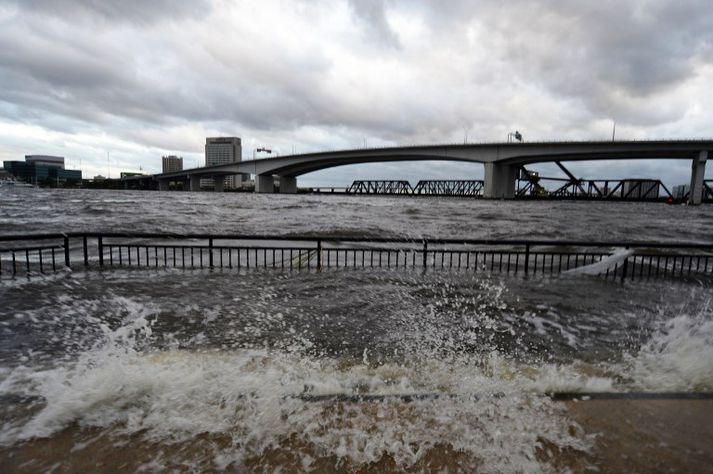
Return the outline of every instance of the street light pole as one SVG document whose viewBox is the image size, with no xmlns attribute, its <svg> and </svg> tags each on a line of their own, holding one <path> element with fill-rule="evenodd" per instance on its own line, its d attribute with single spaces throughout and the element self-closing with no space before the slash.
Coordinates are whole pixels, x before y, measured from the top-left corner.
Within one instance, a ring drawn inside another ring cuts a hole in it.
<svg viewBox="0 0 713 474">
<path fill-rule="evenodd" d="M 258 147 L 253 150 L 253 160 L 257 159 L 256 158 L 256 152 L 265 152 L 271 154 L 272 154 L 272 150 L 268 148 L 264 147 Z"/>
<path fill-rule="evenodd" d="M 513 138 L 518 141 L 521 142 L 523 141 L 523 138 L 520 132 L 516 130 L 515 132 L 508 133 L 508 143 L 512 143 Z"/>
</svg>

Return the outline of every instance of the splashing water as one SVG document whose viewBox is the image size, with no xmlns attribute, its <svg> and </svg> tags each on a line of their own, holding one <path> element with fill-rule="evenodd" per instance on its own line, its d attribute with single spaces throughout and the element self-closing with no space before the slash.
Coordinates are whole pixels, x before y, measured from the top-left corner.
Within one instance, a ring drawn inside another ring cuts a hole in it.
<svg viewBox="0 0 713 474">
<path fill-rule="evenodd" d="M 638 353 L 625 359 L 627 366 L 625 370 L 631 377 L 633 385 L 644 390 L 701 392 L 713 390 L 713 310 L 708 299 L 697 314 L 680 314 L 664 322 L 654 336 L 642 346 Z"/>
<path fill-rule="evenodd" d="M 213 468 L 265 468 L 285 449 L 297 457 L 303 470 L 313 469 L 325 460 L 346 470 L 379 462 L 387 456 L 398 469 L 420 469 L 436 449 L 452 449 L 454 462 L 466 471 L 487 465 L 487 472 L 530 472 L 551 470 L 538 454 L 544 444 L 587 453 L 594 440 L 567 416 L 566 409 L 541 394 L 552 391 L 711 390 L 713 316 L 708 305 L 694 316 L 668 316 L 656 303 L 635 314 L 639 321 L 653 319 L 656 323 L 633 339 L 624 310 L 612 315 L 590 309 L 557 307 L 522 300 L 518 284 L 468 276 L 341 272 L 309 274 L 298 280 L 267 272 L 246 278 L 210 273 L 180 274 L 140 272 L 117 273 L 97 279 L 80 277 L 52 295 L 55 284 L 47 281 L 40 309 L 27 309 L 18 297 L 10 328 L 33 328 L 73 343 L 74 351 L 28 355 L 21 365 L 6 364 L 0 385 L 0 396 L 18 395 L 34 400 L 31 409 L 18 413 L 2 426 L 0 445 L 11 446 L 39 438 L 53 438 L 72 430 L 101 430 L 120 443 L 156 443 L 163 446 L 195 446 L 154 460 L 164 469 L 178 462 L 200 468 L 208 451 Z M 579 283 L 553 282 L 539 289 L 551 301 L 559 290 L 569 294 Z M 575 351 L 609 354 L 605 357 L 571 357 Z M 613 356 L 610 347 L 620 347 L 623 340 L 628 350 Z M 369 402 L 330 395 L 370 396 Z M 318 300 L 328 293 L 333 306 Z"/>
</svg>

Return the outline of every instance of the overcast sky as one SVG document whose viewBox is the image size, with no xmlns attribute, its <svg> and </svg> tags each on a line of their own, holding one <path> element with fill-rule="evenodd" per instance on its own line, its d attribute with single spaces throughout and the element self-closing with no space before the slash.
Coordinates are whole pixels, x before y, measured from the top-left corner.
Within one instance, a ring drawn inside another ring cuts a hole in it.
<svg viewBox="0 0 713 474">
<path fill-rule="evenodd" d="M 185 168 L 202 165 L 205 136 L 236 135 L 243 139 L 243 158 L 248 159 L 259 145 L 282 153 L 396 144 L 505 140 L 509 131 L 519 130 L 526 140 L 611 139 L 614 119 L 618 138 L 713 138 L 713 11 L 710 0 L 450 0 L 282 0 L 118 0 L 0 0 L 0 160 L 22 159 L 25 154 L 62 154 L 70 168 L 81 167 L 86 177 L 123 171 L 159 172 L 162 154 L 183 155 Z M 344 185 L 356 178 L 482 178 L 482 165 L 422 162 L 347 166 L 300 177 L 300 185 Z M 656 177 L 673 184 L 689 181 L 689 162 L 640 161 L 628 163 L 578 163 L 571 166 L 583 178 Z M 540 171 L 555 174 L 552 166 L 541 166 Z"/>
</svg>

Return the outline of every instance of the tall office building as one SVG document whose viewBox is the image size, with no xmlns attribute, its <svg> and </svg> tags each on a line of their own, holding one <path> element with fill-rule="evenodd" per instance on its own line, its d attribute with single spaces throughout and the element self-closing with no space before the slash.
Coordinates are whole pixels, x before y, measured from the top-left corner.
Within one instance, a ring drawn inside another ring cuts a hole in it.
<svg viewBox="0 0 713 474">
<path fill-rule="evenodd" d="M 238 137 L 215 137 L 211 138 L 206 138 L 205 151 L 205 166 L 213 166 L 238 162 L 242 160 L 242 152 L 241 139 Z M 238 175 L 225 177 L 225 188 L 236 188 L 242 186 L 244 175 Z M 200 185 L 210 187 L 214 186 L 213 179 L 202 179 Z"/>
<path fill-rule="evenodd" d="M 183 167 L 183 158 L 172 155 L 168 156 L 162 156 L 162 172 L 165 173 L 180 171 L 182 171 Z"/>
</svg>

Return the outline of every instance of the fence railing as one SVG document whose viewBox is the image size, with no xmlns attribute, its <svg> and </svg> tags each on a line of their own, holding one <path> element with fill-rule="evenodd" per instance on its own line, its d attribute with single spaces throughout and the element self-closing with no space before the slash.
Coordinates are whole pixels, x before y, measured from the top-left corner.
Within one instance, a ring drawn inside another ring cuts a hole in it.
<svg viewBox="0 0 713 474">
<path fill-rule="evenodd" d="M 664 277 L 713 277 L 713 244 L 685 243 L 548 241 L 473 239 L 424 239 L 352 237 L 226 235 L 204 234 L 110 233 L 67 233 L 0 236 L 0 278 L 9 278 L 56 272 L 64 269 L 133 267 L 166 268 L 212 268 L 227 269 L 270 268 L 290 270 L 306 270 L 334 268 L 393 268 L 458 269 L 471 271 L 536 276 L 554 275 L 585 267 L 606 278 L 637 279 Z M 617 258 L 625 248 L 625 256 Z"/>
</svg>

